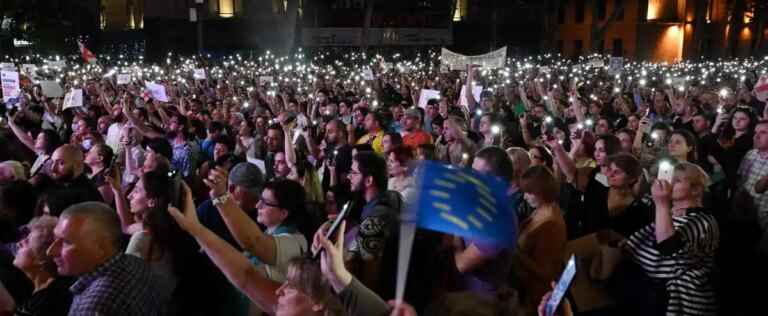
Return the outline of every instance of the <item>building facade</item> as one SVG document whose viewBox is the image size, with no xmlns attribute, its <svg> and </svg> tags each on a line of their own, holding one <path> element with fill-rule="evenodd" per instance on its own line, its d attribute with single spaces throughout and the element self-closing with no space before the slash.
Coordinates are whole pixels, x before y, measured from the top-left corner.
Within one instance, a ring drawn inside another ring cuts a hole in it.
<svg viewBox="0 0 768 316">
<path fill-rule="evenodd" d="M 765 18 L 768 8 L 763 0 L 554 0 L 557 14 L 553 43 L 551 49 L 571 57 L 589 53 L 604 53 L 633 59 L 672 62 L 684 59 L 704 57 L 708 58 L 755 55 L 765 51 L 765 41 L 768 35 L 765 29 Z"/>
</svg>

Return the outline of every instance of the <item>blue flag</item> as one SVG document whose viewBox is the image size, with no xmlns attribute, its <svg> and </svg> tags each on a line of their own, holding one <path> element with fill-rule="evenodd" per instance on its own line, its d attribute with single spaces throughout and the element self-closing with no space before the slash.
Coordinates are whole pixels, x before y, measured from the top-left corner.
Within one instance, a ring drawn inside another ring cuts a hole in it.
<svg viewBox="0 0 768 316">
<path fill-rule="evenodd" d="M 515 213 L 511 206 L 511 199 L 506 195 L 510 184 L 499 178 L 480 174 L 470 169 L 461 169 L 427 161 L 421 165 L 417 188 L 419 193 L 417 204 L 417 226 L 480 241 L 509 246 L 513 245 L 516 240 L 517 222 Z"/>
</svg>

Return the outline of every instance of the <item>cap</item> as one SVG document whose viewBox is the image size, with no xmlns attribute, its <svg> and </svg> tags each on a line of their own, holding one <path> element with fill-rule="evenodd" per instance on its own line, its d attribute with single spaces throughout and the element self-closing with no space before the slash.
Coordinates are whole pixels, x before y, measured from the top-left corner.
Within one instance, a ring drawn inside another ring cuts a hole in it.
<svg viewBox="0 0 768 316">
<path fill-rule="evenodd" d="M 247 162 L 243 162 L 234 166 L 229 173 L 229 184 L 241 186 L 253 194 L 260 195 L 264 182 L 264 178 L 260 169 L 256 166 Z"/>
<path fill-rule="evenodd" d="M 414 108 L 411 108 L 405 111 L 405 116 L 415 117 L 419 119 L 421 118 L 421 114 L 418 109 Z"/>
</svg>

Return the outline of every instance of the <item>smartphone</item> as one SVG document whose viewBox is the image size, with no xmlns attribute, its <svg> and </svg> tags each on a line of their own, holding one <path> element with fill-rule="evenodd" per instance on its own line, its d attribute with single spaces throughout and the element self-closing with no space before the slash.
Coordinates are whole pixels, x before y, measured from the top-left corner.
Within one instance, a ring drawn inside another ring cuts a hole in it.
<svg viewBox="0 0 768 316">
<path fill-rule="evenodd" d="M 664 160 L 659 163 L 659 165 L 657 177 L 658 180 L 664 180 L 670 183 L 672 182 L 672 180 L 674 172 L 674 166 L 668 161 Z"/>
<path fill-rule="evenodd" d="M 552 294 L 548 300 L 546 304 L 545 311 L 545 316 L 552 316 L 555 312 L 560 304 L 576 273 L 576 266 L 575 257 L 576 256 L 572 255 L 569 260 Z"/>
<path fill-rule="evenodd" d="M 341 212 L 337 215 L 327 232 L 326 231 L 325 237 L 329 240 L 333 240 L 332 238 L 337 230 L 340 226 L 342 221 L 346 218 L 350 211 L 351 207 L 351 202 L 347 202 L 342 208 Z M 322 249 L 316 253 L 313 258 L 318 259 L 322 250 Z"/>
</svg>

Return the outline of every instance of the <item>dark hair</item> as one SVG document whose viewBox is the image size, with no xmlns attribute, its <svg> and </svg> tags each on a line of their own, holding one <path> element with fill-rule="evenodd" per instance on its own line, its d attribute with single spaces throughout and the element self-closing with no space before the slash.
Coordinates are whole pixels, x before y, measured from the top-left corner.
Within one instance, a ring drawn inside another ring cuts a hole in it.
<svg viewBox="0 0 768 316">
<path fill-rule="evenodd" d="M 524 172 L 520 180 L 520 187 L 523 191 L 537 196 L 541 200 L 546 203 L 557 201 L 556 200 L 559 194 L 559 186 L 552 173 L 547 167 L 541 166 L 533 166 Z"/>
<path fill-rule="evenodd" d="M 279 179 L 264 183 L 263 190 L 270 190 L 274 195 L 279 207 L 288 211 L 288 215 L 284 222 L 286 224 L 299 228 L 302 220 L 307 216 L 306 201 L 306 194 L 303 186 L 299 183 L 295 181 L 286 179 Z"/>
<path fill-rule="evenodd" d="M 23 180 L 15 180 L 0 186 L 0 218 L 5 218 L 15 225 L 20 225 L 28 222 L 33 216 L 37 195 L 31 184 Z M 15 233 L 15 229 L 8 231 L 0 232 L 0 236 L 6 233 Z M 0 239 L 6 239 L 2 236 Z"/>
<path fill-rule="evenodd" d="M 46 155 L 52 155 L 55 150 L 62 144 L 59 134 L 52 130 L 48 129 L 44 129 L 39 132 L 42 133 L 45 140 L 45 146 L 44 150 Z"/>
<path fill-rule="evenodd" d="M 545 165 L 550 169 L 553 165 L 553 159 L 552 155 L 550 151 L 547 147 L 540 145 L 538 145 L 531 148 L 532 149 L 537 149 L 539 152 L 541 156 L 542 154 L 541 160 L 543 160 Z"/>
<path fill-rule="evenodd" d="M 103 163 L 105 167 L 110 167 L 113 159 L 114 155 L 112 148 L 105 144 L 101 143 L 99 143 L 93 148 L 97 148 L 98 153 L 103 159 Z"/>
<path fill-rule="evenodd" d="M 490 146 L 480 149 L 475 155 L 475 159 L 483 159 L 489 166 L 493 175 L 503 178 L 508 181 L 512 181 L 514 176 L 514 166 L 509 156 L 502 148 L 495 146 Z"/>
<path fill-rule="evenodd" d="M 371 144 L 365 143 L 363 144 L 357 144 L 352 147 L 352 149 L 357 151 L 358 153 L 365 152 L 370 152 L 374 151 L 373 146 L 372 148 Z"/>
<path fill-rule="evenodd" d="M 364 152 L 359 152 L 354 156 L 353 160 L 357 162 L 360 173 L 363 177 L 372 176 L 374 184 L 381 192 L 387 189 L 387 166 L 385 160 L 379 155 L 371 151 L 362 151 Z"/>
<path fill-rule="evenodd" d="M 234 143 L 231 138 L 230 138 L 225 135 L 220 135 L 212 139 L 213 144 L 214 148 L 216 144 L 222 144 L 226 146 L 227 146 L 228 151 L 233 151 L 235 146 L 234 147 Z"/>
<path fill-rule="evenodd" d="M 621 152 L 621 144 L 619 138 L 612 134 L 605 134 L 597 137 L 595 144 L 601 140 L 603 141 L 606 154 L 608 156 Z"/>
<path fill-rule="evenodd" d="M 426 160 L 436 160 L 436 147 L 434 144 L 428 143 L 424 143 L 426 144 L 421 144 L 416 148 L 421 149 L 421 150 L 424 154 Z"/>
<path fill-rule="evenodd" d="M 400 133 L 392 132 L 388 133 L 386 133 L 385 136 L 389 136 L 393 146 L 399 146 L 403 144 L 403 139 Z"/>
<path fill-rule="evenodd" d="M 607 167 L 613 164 L 620 169 L 625 173 L 632 179 L 631 183 L 635 183 L 639 178 L 642 171 L 640 163 L 634 156 L 628 153 L 618 153 L 613 155 L 606 157 L 605 164 Z"/>
<path fill-rule="evenodd" d="M 670 139 L 672 135 L 678 135 L 684 138 L 686 143 L 691 149 L 688 153 L 686 159 L 690 162 L 694 162 L 698 159 L 697 155 L 698 149 L 698 139 L 693 133 L 688 130 L 684 129 L 676 129 L 670 135 Z"/>
<path fill-rule="evenodd" d="M 223 123 L 216 121 L 214 121 L 210 123 L 207 129 L 208 132 L 211 133 L 220 132 L 224 131 L 225 127 Z"/>
<path fill-rule="evenodd" d="M 173 153 L 172 148 L 168 140 L 164 138 L 160 137 L 161 138 L 156 138 L 148 140 L 146 147 L 150 149 L 156 153 L 166 158 L 170 161 L 173 157 Z"/>
<path fill-rule="evenodd" d="M 441 127 L 443 126 L 444 121 L 443 117 L 438 115 L 439 116 L 437 116 L 431 120 L 430 124 L 435 124 Z"/>
<path fill-rule="evenodd" d="M 407 166 L 410 161 L 414 159 L 414 154 L 411 148 L 405 146 L 399 145 L 394 147 L 388 154 L 389 155 L 394 154 L 397 161 L 403 166 Z"/>
<path fill-rule="evenodd" d="M 750 123 L 748 128 L 748 132 L 751 133 L 753 132 L 758 120 L 758 118 L 750 107 L 744 106 L 738 106 L 730 112 L 730 118 L 728 124 L 724 127 L 727 129 L 733 130 L 735 134 L 735 130 L 732 123 L 736 113 L 740 112 L 748 116 Z"/>
<path fill-rule="evenodd" d="M 336 118 L 331 120 L 325 124 L 334 124 L 337 128 L 339 135 L 340 133 L 340 138 L 346 140 L 348 135 L 347 134 L 346 125 L 342 120 Z"/>
</svg>

